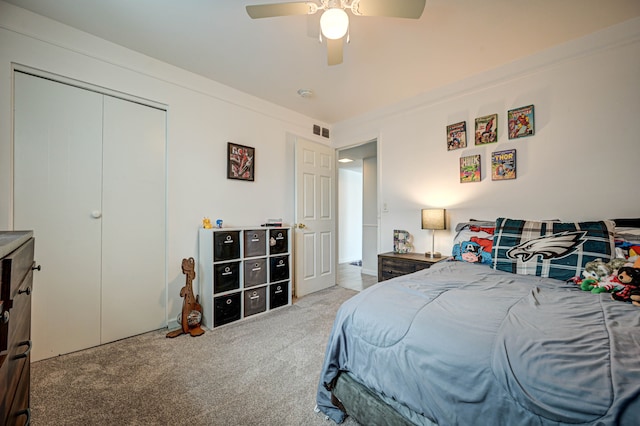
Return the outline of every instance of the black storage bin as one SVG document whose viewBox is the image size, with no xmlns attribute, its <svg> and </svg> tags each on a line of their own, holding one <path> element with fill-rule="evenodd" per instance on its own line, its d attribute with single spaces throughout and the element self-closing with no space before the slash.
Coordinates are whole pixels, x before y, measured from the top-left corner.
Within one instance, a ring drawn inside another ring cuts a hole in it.
<svg viewBox="0 0 640 426">
<path fill-rule="evenodd" d="M 270 233 L 269 245 L 270 247 L 270 254 L 280 254 L 288 252 L 288 229 L 271 229 L 269 233 Z"/>
<path fill-rule="evenodd" d="M 235 293 L 224 296 L 214 297 L 214 327 L 215 327 L 230 323 L 241 319 L 241 296 L 240 292 Z"/>
<path fill-rule="evenodd" d="M 214 234 L 214 261 L 222 261 L 236 259 L 240 258 L 240 231 L 216 231 Z"/>
<path fill-rule="evenodd" d="M 244 315 L 245 317 L 266 311 L 266 287 L 262 287 L 258 288 L 244 291 Z"/>
<path fill-rule="evenodd" d="M 270 258 L 270 269 L 269 274 L 270 278 L 270 282 L 280 281 L 289 279 L 289 256 L 276 256 Z"/>
<path fill-rule="evenodd" d="M 266 230 L 244 230 L 244 257 L 251 257 L 266 256 Z"/>
<path fill-rule="evenodd" d="M 236 262 L 232 262 L 219 264 L 214 265 L 214 293 L 219 293 L 240 288 L 240 261 Z"/>
<path fill-rule="evenodd" d="M 273 284 L 269 285 L 270 300 L 269 305 L 269 309 L 273 309 L 282 306 L 287 305 L 289 300 L 289 281 Z"/>
<path fill-rule="evenodd" d="M 266 258 L 257 258 L 257 259 L 244 260 L 244 286 L 245 288 L 267 283 L 267 269 Z"/>
</svg>

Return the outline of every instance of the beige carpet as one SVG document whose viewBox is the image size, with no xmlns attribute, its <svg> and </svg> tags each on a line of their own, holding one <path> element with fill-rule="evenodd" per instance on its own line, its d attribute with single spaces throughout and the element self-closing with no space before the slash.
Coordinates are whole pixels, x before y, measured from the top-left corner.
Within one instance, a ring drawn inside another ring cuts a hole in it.
<svg viewBox="0 0 640 426">
<path fill-rule="evenodd" d="M 159 330 L 106 345 L 33 363 L 31 383 L 32 425 L 45 425 L 333 425 L 322 416 L 314 412 L 316 388 L 325 348 L 336 311 L 342 302 L 354 295 L 354 291 L 337 286 L 299 299 L 294 305 L 211 331 L 195 338 L 184 335 L 171 340 L 165 337 L 167 330 Z M 355 421 L 348 419 L 344 425 L 356 425 Z"/>
</svg>

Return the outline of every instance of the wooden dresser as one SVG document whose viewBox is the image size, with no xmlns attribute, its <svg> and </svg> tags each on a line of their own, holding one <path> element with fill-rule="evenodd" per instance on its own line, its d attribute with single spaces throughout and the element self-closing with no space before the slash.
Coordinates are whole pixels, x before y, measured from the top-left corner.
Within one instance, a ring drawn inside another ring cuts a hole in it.
<svg viewBox="0 0 640 426">
<path fill-rule="evenodd" d="M 31 339 L 31 297 L 34 265 L 34 240 L 32 231 L 0 232 L 0 363 L 0 425 L 26 425 L 30 423 L 30 352 L 32 344 Z"/>
<path fill-rule="evenodd" d="M 439 261 L 446 260 L 447 256 L 431 259 L 423 253 L 397 253 L 390 252 L 378 254 L 378 282 L 404 275 L 428 268 Z"/>
</svg>

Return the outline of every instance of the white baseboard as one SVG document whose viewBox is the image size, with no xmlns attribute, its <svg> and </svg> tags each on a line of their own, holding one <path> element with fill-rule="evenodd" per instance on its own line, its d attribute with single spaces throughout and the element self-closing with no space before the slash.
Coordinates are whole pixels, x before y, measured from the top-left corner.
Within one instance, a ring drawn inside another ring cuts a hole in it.
<svg viewBox="0 0 640 426">
<path fill-rule="evenodd" d="M 366 275 L 377 276 L 377 270 L 364 269 L 364 267 L 361 271 L 361 273 Z"/>
</svg>

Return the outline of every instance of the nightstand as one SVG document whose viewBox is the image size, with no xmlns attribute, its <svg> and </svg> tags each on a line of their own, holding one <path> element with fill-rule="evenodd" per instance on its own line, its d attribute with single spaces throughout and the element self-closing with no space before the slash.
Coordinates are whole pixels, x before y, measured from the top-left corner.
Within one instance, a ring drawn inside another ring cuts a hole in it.
<svg viewBox="0 0 640 426">
<path fill-rule="evenodd" d="M 445 260 L 449 257 L 447 256 L 431 259 L 423 253 L 399 253 L 389 252 L 387 253 L 378 254 L 378 282 L 390 279 L 396 277 L 412 273 L 420 270 L 430 268 L 433 264 Z"/>
</svg>

